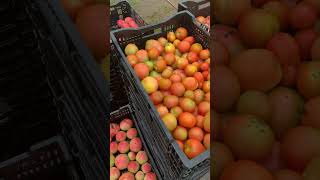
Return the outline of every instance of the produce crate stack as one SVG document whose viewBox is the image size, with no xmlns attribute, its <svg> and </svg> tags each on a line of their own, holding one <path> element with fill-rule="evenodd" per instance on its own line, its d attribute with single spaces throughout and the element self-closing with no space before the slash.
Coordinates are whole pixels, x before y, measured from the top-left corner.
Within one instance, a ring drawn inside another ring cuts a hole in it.
<svg viewBox="0 0 320 180">
<path fill-rule="evenodd" d="M 178 5 L 178 12 L 186 10 L 188 11 L 196 18 L 200 16 L 207 17 L 210 19 L 210 1 L 208 0 L 200 0 L 196 1 L 186 0 L 182 0 Z M 210 31 L 210 26 L 207 26 L 197 21 L 201 27 L 207 31 Z"/>
<path fill-rule="evenodd" d="M 146 23 L 137 12 L 133 9 L 129 3 L 129 1 L 125 0 L 126 1 L 121 1 L 118 3 L 114 5 L 110 6 L 110 25 L 111 30 L 115 30 L 121 28 L 119 25 L 119 20 L 125 20 L 125 18 L 130 17 L 139 27 L 147 25 Z"/>
<path fill-rule="evenodd" d="M 7 146 L 1 149 L 1 161 L 18 156 L 1 164 L 1 170 L 8 172 L 21 170 L 23 176 L 26 172 L 12 164 L 22 159 L 29 159 L 30 153 L 33 158 L 38 157 L 37 153 L 41 153 L 36 148 L 43 145 L 51 150 L 52 146 L 42 142 L 34 148 L 32 145 L 57 135 L 61 134 L 73 159 L 78 170 L 85 179 L 107 179 L 106 170 L 108 161 L 105 161 L 108 155 L 106 144 L 107 139 L 105 122 L 109 115 L 108 86 L 88 50 L 83 44 L 74 28 L 57 0 L 53 1 L 24 1 L 18 3 L 12 0 L 1 3 L 0 13 L 14 11 L 14 14 L 8 14 L 2 17 L 5 23 L 0 26 L 0 65 L 0 95 L 7 98 L 0 98 L 1 137 L 5 136 Z M 15 152 L 16 148 L 27 152 L 21 152 Z M 49 164 L 44 163 L 43 166 L 50 166 L 51 160 Z M 35 150 L 36 157 L 33 156 Z"/>
<path fill-rule="evenodd" d="M 136 75 L 133 69 L 129 63 L 124 53 L 124 49 L 129 43 L 133 43 L 140 48 L 144 47 L 147 40 L 152 39 L 157 39 L 161 37 L 166 37 L 167 33 L 171 31 L 175 31 L 178 27 L 184 27 L 188 29 L 189 34 L 195 37 L 195 41 L 200 43 L 205 48 L 209 48 L 209 36 L 195 21 L 194 17 L 188 11 L 182 11 L 165 21 L 161 23 L 153 25 L 149 25 L 135 30 L 133 29 L 116 30 L 111 32 L 111 37 L 117 51 L 113 53 L 116 55 L 112 57 L 112 61 L 116 61 L 120 65 L 122 74 L 132 107 L 136 113 L 137 119 L 137 125 L 141 131 L 141 133 L 146 139 L 146 143 L 159 169 L 160 179 L 198 179 L 208 172 L 209 170 L 210 159 L 208 150 L 196 157 L 190 160 L 179 147 L 173 138 L 171 134 L 164 124 L 149 97 L 142 86 L 139 79 Z"/>
</svg>

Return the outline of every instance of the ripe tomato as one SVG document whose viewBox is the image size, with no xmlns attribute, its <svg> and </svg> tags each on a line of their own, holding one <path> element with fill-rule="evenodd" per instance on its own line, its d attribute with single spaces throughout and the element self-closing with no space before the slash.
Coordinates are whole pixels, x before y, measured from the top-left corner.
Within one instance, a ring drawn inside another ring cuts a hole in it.
<svg viewBox="0 0 320 180">
<path fill-rule="evenodd" d="M 219 180 L 274 180 L 272 174 L 270 173 L 264 168 L 256 163 L 252 161 L 244 160 L 239 160 L 239 161 L 231 163 L 230 165 L 226 167 L 222 174 L 222 175 Z"/>
<path fill-rule="evenodd" d="M 184 151 L 188 158 L 191 159 L 197 156 L 206 150 L 205 149 L 205 148 L 199 140 L 193 139 L 189 139 L 185 142 L 184 147 Z"/>
</svg>

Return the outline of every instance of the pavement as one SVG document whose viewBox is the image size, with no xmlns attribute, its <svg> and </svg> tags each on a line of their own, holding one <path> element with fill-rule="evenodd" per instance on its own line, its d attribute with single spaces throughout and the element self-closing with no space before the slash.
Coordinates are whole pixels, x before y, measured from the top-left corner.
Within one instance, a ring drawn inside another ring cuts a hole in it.
<svg viewBox="0 0 320 180">
<path fill-rule="evenodd" d="M 127 0 L 130 4 L 141 17 L 145 20 L 147 24 L 153 24 L 161 22 L 165 19 L 170 17 L 176 13 L 178 8 L 178 4 L 181 0 Z M 208 173 L 204 176 L 199 180 L 209 180 L 210 178 L 210 173 Z M 110 5 L 114 5 L 122 0 L 110 0 Z"/>
<path fill-rule="evenodd" d="M 158 23 L 169 17 L 173 15 L 177 12 L 178 4 L 179 0 L 128 0 L 129 3 L 148 24 L 151 24 Z M 114 5 L 122 0 L 110 0 L 110 5 Z"/>
</svg>

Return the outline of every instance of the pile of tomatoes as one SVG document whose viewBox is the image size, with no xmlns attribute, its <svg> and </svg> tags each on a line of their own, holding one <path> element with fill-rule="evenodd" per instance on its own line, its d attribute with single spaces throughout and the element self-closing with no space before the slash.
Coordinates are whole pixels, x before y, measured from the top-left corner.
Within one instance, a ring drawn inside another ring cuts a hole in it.
<svg viewBox="0 0 320 180">
<path fill-rule="evenodd" d="M 319 27 L 320 1 L 314 0 L 225 0 L 215 0 L 212 7 L 215 22 L 211 36 L 211 40 L 214 55 L 213 59 L 214 65 L 214 93 L 213 97 L 214 117 L 214 123 L 213 161 L 212 167 L 214 179 L 227 180 L 311 180 L 320 179 L 320 67 L 320 44 Z"/>
<path fill-rule="evenodd" d="M 185 27 L 180 27 L 174 32 L 169 32 L 166 37 L 161 37 L 157 39 L 151 39 L 146 42 L 144 49 L 140 49 L 134 44 L 129 44 L 125 47 L 124 51 L 127 56 L 128 61 L 141 81 L 142 85 L 153 103 L 156 107 L 165 125 L 171 133 L 180 147 L 190 159 L 196 157 L 210 147 L 210 51 L 206 49 L 200 44 L 195 42 L 195 37 L 190 35 Z"/>
</svg>

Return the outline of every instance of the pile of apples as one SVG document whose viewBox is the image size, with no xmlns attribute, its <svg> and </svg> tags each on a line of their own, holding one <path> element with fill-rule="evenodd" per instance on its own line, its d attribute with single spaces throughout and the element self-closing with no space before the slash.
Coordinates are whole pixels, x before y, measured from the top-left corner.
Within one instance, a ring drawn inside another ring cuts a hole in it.
<svg viewBox="0 0 320 180">
<path fill-rule="evenodd" d="M 226 180 L 243 180 L 247 179 L 272 180 L 320 180 L 320 73 L 320 36 L 319 32 L 320 12 L 320 0 L 213 0 L 212 10 L 214 17 L 213 31 L 211 35 L 213 52 L 214 90 L 213 100 L 214 114 L 212 158 L 213 179 Z"/>
<path fill-rule="evenodd" d="M 160 115 L 164 124 L 172 134 L 182 151 L 186 154 L 190 160 L 210 148 L 210 53 L 209 49 L 205 49 L 201 44 L 195 42 L 195 37 L 188 35 L 187 29 L 183 27 L 179 27 L 175 32 L 168 32 L 166 37 L 161 37 L 156 40 L 152 39 L 146 41 L 145 49 L 140 49 L 134 44 L 128 44 L 124 49 L 128 61 L 141 81 L 141 83 Z"/>
<path fill-rule="evenodd" d="M 138 136 L 138 132 L 136 128 L 134 128 L 134 122 L 130 119 L 123 119 L 120 124 L 112 123 L 110 125 L 110 180 L 157 180 L 155 173 L 153 174 L 151 164 L 147 161 L 149 160 L 147 155 L 143 148 L 141 140 Z"/>
<path fill-rule="evenodd" d="M 120 19 L 117 21 L 117 25 L 121 28 L 137 28 L 139 27 L 132 17 L 126 17 L 124 20 Z"/>
<path fill-rule="evenodd" d="M 196 20 L 207 27 L 209 32 L 210 30 L 210 16 L 205 17 L 203 16 L 200 16 L 196 17 Z"/>
</svg>

